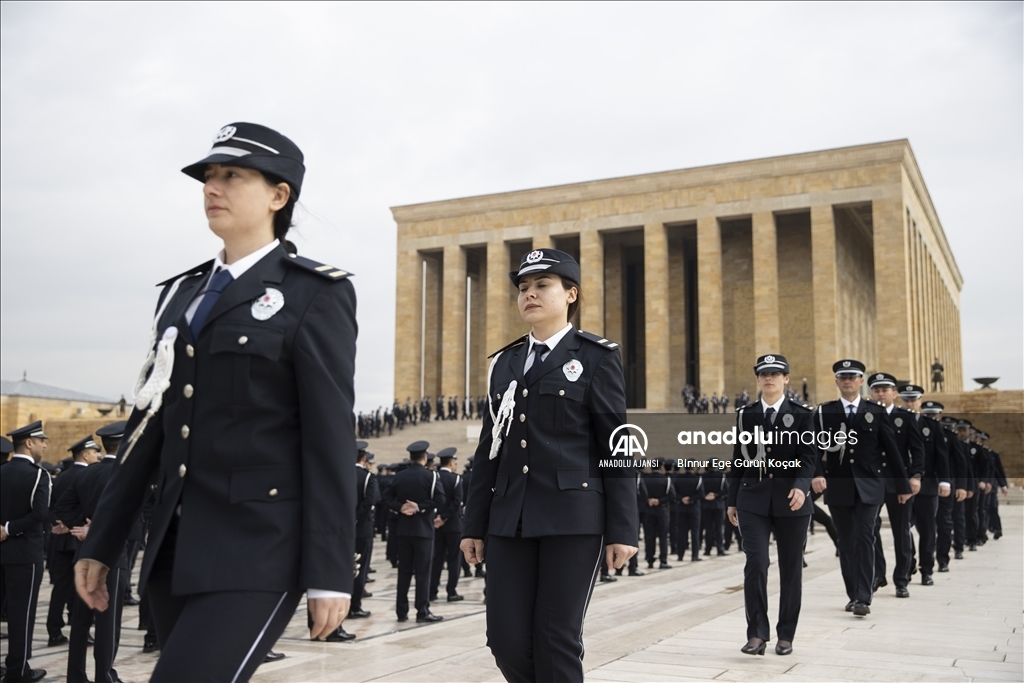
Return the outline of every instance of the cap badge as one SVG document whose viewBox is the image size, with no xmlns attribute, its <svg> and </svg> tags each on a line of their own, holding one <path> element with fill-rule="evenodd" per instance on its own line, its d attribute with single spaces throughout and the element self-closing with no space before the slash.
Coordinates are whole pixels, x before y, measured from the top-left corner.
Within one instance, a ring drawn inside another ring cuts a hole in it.
<svg viewBox="0 0 1024 683">
<path fill-rule="evenodd" d="M 787 413 L 783 415 L 783 423 L 786 428 L 788 428 L 792 426 L 794 422 L 794 418 L 791 413 Z"/>
<path fill-rule="evenodd" d="M 576 382 L 582 373 L 583 369 L 583 364 L 578 360 L 574 359 L 565 363 L 562 368 L 564 374 L 570 382 Z"/>
<path fill-rule="evenodd" d="M 213 141 L 215 144 L 226 141 L 232 138 L 237 131 L 236 127 L 231 125 L 221 128 L 218 132 Z"/>
<path fill-rule="evenodd" d="M 534 250 L 529 253 L 526 258 L 526 262 L 531 265 L 536 263 L 542 260 L 543 256 L 543 252 L 539 250 Z"/>
<path fill-rule="evenodd" d="M 263 295 L 256 299 L 253 303 L 251 309 L 252 316 L 257 320 L 266 321 L 275 315 L 284 305 L 284 295 L 277 289 L 268 287 Z"/>
<path fill-rule="evenodd" d="M 900 426 L 901 428 L 903 424 L 903 420 L 901 417 L 897 417 L 894 421 L 895 426 L 899 428 Z"/>
<path fill-rule="evenodd" d="M 930 428 L 926 427 L 925 426 L 922 430 L 923 435 L 926 437 L 930 435 Z"/>
<path fill-rule="evenodd" d="M 866 412 L 864 418 L 865 416 L 865 421 L 869 423 L 872 423 L 874 419 L 873 414 L 869 412 Z"/>
<path fill-rule="evenodd" d="M 881 373 L 877 374 L 876 375 L 876 380 L 880 380 L 884 379 L 884 375 Z"/>
<path fill-rule="evenodd" d="M 842 367 L 847 368 L 851 367 L 851 362 L 847 360 L 842 362 Z"/>
<path fill-rule="evenodd" d="M 767 363 L 771 363 L 775 362 L 776 358 L 772 355 L 768 355 L 764 357 L 764 362 Z"/>
</svg>

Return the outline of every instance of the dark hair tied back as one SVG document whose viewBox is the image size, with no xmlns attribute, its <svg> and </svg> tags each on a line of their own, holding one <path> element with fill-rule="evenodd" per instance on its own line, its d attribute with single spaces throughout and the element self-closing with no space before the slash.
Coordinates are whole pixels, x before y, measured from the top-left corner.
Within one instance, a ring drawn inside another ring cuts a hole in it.
<svg viewBox="0 0 1024 683">
<path fill-rule="evenodd" d="M 289 198 L 284 206 L 276 212 L 273 218 L 273 229 L 274 237 L 282 242 L 286 249 L 290 253 L 298 253 L 294 245 L 285 239 L 288 231 L 293 225 L 293 215 L 297 200 L 297 194 L 294 187 L 289 184 L 291 190 Z M 279 177 L 267 173 L 263 173 L 265 180 L 270 186 L 275 187 L 279 184 L 287 181 Z"/>
</svg>

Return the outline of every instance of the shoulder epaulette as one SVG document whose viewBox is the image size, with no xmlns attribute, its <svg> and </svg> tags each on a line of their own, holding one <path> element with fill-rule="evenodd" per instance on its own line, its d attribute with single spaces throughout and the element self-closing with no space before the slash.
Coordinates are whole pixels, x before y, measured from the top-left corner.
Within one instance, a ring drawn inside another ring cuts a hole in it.
<svg viewBox="0 0 1024 683">
<path fill-rule="evenodd" d="M 753 403 L 749 403 L 747 404 L 742 406 L 736 409 L 736 412 L 741 413 L 751 406 L 756 405 Z"/>
<path fill-rule="evenodd" d="M 520 345 L 525 343 L 528 339 L 529 335 L 525 333 L 524 335 L 516 339 L 502 348 L 497 350 L 488 356 L 488 358 L 492 358 L 498 354 L 504 351 L 509 349 Z"/>
<path fill-rule="evenodd" d="M 808 404 L 799 403 L 791 401 L 790 403 L 793 407 L 798 409 L 802 411 L 811 412 L 814 410 Z"/>
<path fill-rule="evenodd" d="M 617 349 L 620 344 L 594 334 L 581 330 L 576 331 L 580 336 L 605 348 L 611 350 Z"/>
<path fill-rule="evenodd" d="M 347 271 L 315 261 L 306 257 L 295 254 L 289 254 L 287 261 L 292 264 L 310 272 L 321 276 L 329 280 L 341 280 L 352 276 L 353 274 Z"/>
<path fill-rule="evenodd" d="M 209 272 L 215 261 L 211 259 L 211 260 L 175 275 L 157 284 L 158 287 L 166 286 L 172 283 L 176 280 L 184 276 L 200 275 Z"/>
</svg>

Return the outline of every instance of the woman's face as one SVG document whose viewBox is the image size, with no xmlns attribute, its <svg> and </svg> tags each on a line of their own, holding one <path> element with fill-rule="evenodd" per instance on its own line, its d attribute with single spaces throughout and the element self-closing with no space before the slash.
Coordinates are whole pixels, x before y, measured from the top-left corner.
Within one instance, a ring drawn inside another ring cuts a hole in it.
<svg viewBox="0 0 1024 683">
<path fill-rule="evenodd" d="M 210 229 L 223 240 L 263 231 L 273 234 L 273 214 L 285 205 L 290 195 L 290 188 L 285 182 L 271 187 L 259 171 L 238 167 L 210 164 L 205 172 L 204 205 Z"/>
<path fill-rule="evenodd" d="M 577 287 L 573 286 L 566 290 L 560 277 L 541 273 L 521 276 L 519 284 L 518 306 L 520 314 L 524 321 L 534 327 L 555 322 L 566 324 L 568 317 L 568 305 L 576 300 L 578 293 Z"/>
</svg>

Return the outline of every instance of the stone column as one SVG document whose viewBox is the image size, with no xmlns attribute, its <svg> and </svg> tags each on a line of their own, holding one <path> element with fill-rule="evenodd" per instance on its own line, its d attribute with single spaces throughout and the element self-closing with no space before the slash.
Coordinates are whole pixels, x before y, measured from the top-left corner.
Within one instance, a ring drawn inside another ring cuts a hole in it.
<svg viewBox="0 0 1024 683">
<path fill-rule="evenodd" d="M 442 319 L 443 323 L 442 336 L 442 391 L 446 397 L 456 395 L 461 398 L 465 395 L 466 363 L 466 288 L 467 268 L 466 253 L 460 244 L 444 246 L 444 257 Z"/>
<path fill-rule="evenodd" d="M 486 318 L 486 337 L 485 342 L 486 354 L 490 354 L 512 341 L 509 337 L 507 322 L 510 307 L 509 300 L 512 285 L 508 277 L 510 256 L 507 244 L 501 240 L 488 242 L 486 249 L 486 292 L 485 296 Z"/>
<path fill-rule="evenodd" d="M 417 250 L 399 251 L 397 258 L 396 298 L 395 357 L 394 396 L 419 396 L 421 375 L 421 318 L 422 296 L 422 262 Z"/>
<path fill-rule="evenodd" d="M 671 395 L 671 377 L 669 319 L 669 279 L 668 274 L 669 260 L 668 236 L 665 226 L 660 223 L 644 225 L 644 280 L 645 310 L 645 341 L 646 409 L 664 410 L 669 407 Z"/>
<path fill-rule="evenodd" d="M 820 403 L 838 397 L 832 365 L 838 360 L 838 294 L 835 223 L 832 205 L 811 206 L 812 275 L 814 324 L 814 373 L 811 379 L 814 403 Z"/>
<path fill-rule="evenodd" d="M 581 328 L 594 334 L 604 335 L 604 247 L 601 233 L 595 229 L 583 229 L 580 233 L 580 250 L 581 286 L 584 299 L 581 310 Z"/>
<path fill-rule="evenodd" d="M 698 321 L 699 352 L 698 356 L 700 391 L 708 394 L 724 392 L 724 354 L 722 286 L 722 254 L 721 231 L 717 216 L 699 218 L 697 223 Z"/>
<path fill-rule="evenodd" d="M 777 353 L 786 354 L 786 350 L 780 348 L 778 263 L 777 254 L 777 239 L 774 215 L 770 212 L 761 212 L 752 214 L 752 236 L 755 352 L 758 356 L 768 353 Z"/>
<path fill-rule="evenodd" d="M 877 367 L 900 377 L 906 377 L 910 371 L 910 337 L 908 333 L 910 316 L 908 306 L 907 273 L 908 261 L 904 235 L 904 208 L 901 197 L 878 199 L 872 202 L 873 242 L 874 266 L 875 274 Z"/>
</svg>

